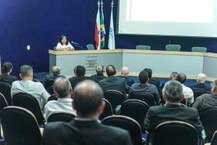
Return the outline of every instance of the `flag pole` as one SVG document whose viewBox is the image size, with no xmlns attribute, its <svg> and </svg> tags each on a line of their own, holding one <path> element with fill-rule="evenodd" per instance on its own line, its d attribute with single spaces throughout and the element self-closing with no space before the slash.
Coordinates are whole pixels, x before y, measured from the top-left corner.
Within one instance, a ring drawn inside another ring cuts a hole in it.
<svg viewBox="0 0 217 145">
<path fill-rule="evenodd" d="M 101 35 L 100 28 L 100 1 L 98 0 L 97 4 L 98 6 L 97 14 L 96 19 L 95 30 L 95 34 L 94 38 L 97 51 L 98 50 L 100 50 L 101 45 L 100 47 L 101 43 L 101 38 L 100 33 Z"/>
<path fill-rule="evenodd" d="M 115 49 L 115 38 L 114 29 L 113 14 L 113 10 L 114 4 L 113 0 L 112 0 L 111 5 L 111 11 L 110 24 L 109 33 L 108 48 L 111 49 Z"/>
<path fill-rule="evenodd" d="M 105 33 L 106 35 L 104 20 L 103 4 L 103 0 L 101 0 L 101 4 L 100 2 L 101 6 L 100 17 L 100 25 L 101 35 L 100 33 L 101 41 L 101 46 L 100 44 L 102 50 L 105 46 Z"/>
</svg>

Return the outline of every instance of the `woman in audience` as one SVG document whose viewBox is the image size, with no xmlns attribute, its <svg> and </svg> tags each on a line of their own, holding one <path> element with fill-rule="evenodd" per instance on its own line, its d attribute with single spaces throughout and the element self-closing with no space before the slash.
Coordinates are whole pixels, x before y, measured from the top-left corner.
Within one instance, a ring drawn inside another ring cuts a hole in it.
<svg viewBox="0 0 217 145">
<path fill-rule="evenodd" d="M 61 51 L 75 50 L 74 49 L 74 48 L 70 43 L 69 41 L 68 43 L 67 37 L 64 35 L 63 34 L 60 38 L 60 39 L 56 47 L 56 50 Z"/>
</svg>

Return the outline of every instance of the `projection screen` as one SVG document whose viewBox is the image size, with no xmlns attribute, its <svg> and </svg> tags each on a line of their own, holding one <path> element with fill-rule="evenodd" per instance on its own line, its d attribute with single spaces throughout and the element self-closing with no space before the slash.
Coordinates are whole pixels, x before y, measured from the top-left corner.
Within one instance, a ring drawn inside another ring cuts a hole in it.
<svg viewBox="0 0 217 145">
<path fill-rule="evenodd" d="M 118 34 L 130 34 L 153 35 L 159 35 L 182 36 L 186 36 L 209 37 L 217 37 L 217 0 L 119 0 L 118 19 Z"/>
</svg>

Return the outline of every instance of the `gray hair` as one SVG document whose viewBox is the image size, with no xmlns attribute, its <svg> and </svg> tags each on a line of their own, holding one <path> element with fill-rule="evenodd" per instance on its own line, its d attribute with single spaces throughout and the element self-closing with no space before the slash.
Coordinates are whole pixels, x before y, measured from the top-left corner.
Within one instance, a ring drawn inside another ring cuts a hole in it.
<svg viewBox="0 0 217 145">
<path fill-rule="evenodd" d="M 33 74 L 33 68 L 29 65 L 22 65 L 20 69 L 20 75 L 23 76 L 32 76 Z"/>
<path fill-rule="evenodd" d="M 54 83 L 54 87 L 53 85 L 54 90 L 59 98 L 63 98 L 67 97 L 70 91 L 71 85 L 69 80 L 63 77 L 60 77 L 56 79 Z"/>
<path fill-rule="evenodd" d="M 205 83 L 206 79 L 206 75 L 202 73 L 199 73 L 197 76 L 197 82 L 200 83 Z"/>
<path fill-rule="evenodd" d="M 165 84 L 165 86 L 163 92 L 164 96 L 166 96 L 167 100 L 171 102 L 177 102 L 181 101 L 181 99 L 183 95 L 183 88 L 181 83 L 177 81 L 173 80 L 169 81 Z"/>
</svg>

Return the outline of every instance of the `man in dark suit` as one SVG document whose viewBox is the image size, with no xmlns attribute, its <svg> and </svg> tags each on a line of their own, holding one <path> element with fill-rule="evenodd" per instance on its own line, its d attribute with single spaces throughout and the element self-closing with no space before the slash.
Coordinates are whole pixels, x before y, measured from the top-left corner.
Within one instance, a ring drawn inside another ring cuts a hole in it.
<svg viewBox="0 0 217 145">
<path fill-rule="evenodd" d="M 61 71 L 60 67 L 56 66 L 53 66 L 51 70 L 52 72 L 52 74 L 50 75 L 45 76 L 44 82 L 44 86 L 47 91 L 51 94 L 53 94 L 53 88 L 52 87 L 56 79 L 60 77 L 65 77 L 62 75 L 60 75 Z"/>
<path fill-rule="evenodd" d="M 97 83 L 87 80 L 82 82 L 77 85 L 74 91 L 74 96 L 73 107 L 77 112 L 77 117 L 69 123 L 63 123 L 58 122 L 52 123 L 48 123 L 45 127 L 42 142 L 43 145 L 132 145 L 132 143 L 128 132 L 122 129 L 101 124 L 98 120 L 99 115 L 102 113 L 105 105 L 105 102 L 102 100 L 103 96 L 103 91 Z"/>
<path fill-rule="evenodd" d="M 195 126 L 199 134 L 201 134 L 201 132 L 203 129 L 203 127 L 199 119 L 199 115 L 198 111 L 194 108 L 186 107 L 181 106 L 181 103 L 180 103 L 184 98 L 182 84 L 177 81 L 174 80 L 167 82 L 165 85 L 163 93 L 163 97 L 166 103 L 166 104 L 162 106 L 158 106 L 150 107 L 147 113 L 146 118 L 144 124 L 144 126 L 149 132 L 151 135 L 154 131 L 156 126 L 161 123 L 167 121 L 175 120 L 184 121 L 190 123 Z"/>
<path fill-rule="evenodd" d="M 125 79 L 121 78 L 115 76 L 116 72 L 116 70 L 114 66 L 112 65 L 108 65 L 106 68 L 106 72 L 108 77 L 100 81 L 99 83 L 102 88 L 104 92 L 108 90 L 116 90 L 121 92 L 125 94 L 127 90 L 127 86 L 126 81 Z"/>
<path fill-rule="evenodd" d="M 211 85 L 212 86 L 211 89 L 211 94 L 208 94 L 206 93 L 196 98 L 195 103 L 194 101 L 193 107 L 197 109 L 200 112 L 204 110 L 204 109 L 216 107 L 217 105 L 217 80 L 214 80 Z"/>
<path fill-rule="evenodd" d="M 96 66 L 96 74 L 92 75 L 91 78 L 92 78 L 98 82 L 107 77 L 104 76 L 104 65 L 100 64 Z"/>
<path fill-rule="evenodd" d="M 122 66 L 121 74 L 122 75 L 117 77 L 124 78 L 125 79 L 128 86 L 129 88 L 133 83 L 134 85 L 134 80 L 129 77 L 128 74 L 129 76 L 129 71 L 128 67 L 124 66 L 123 68 Z"/>
<path fill-rule="evenodd" d="M 152 77 L 152 69 L 148 68 L 146 68 L 143 70 L 148 72 L 148 76 L 149 78 L 148 83 L 151 84 L 155 85 L 158 90 L 158 92 L 162 91 L 160 89 L 160 82 L 158 78 L 156 78 Z"/>
<path fill-rule="evenodd" d="M 6 83 L 10 85 L 12 85 L 13 82 L 19 79 L 15 76 L 10 75 L 12 71 L 13 67 L 12 63 L 8 62 L 5 62 L 2 67 L 2 75 L 0 75 L 0 82 L 2 82 Z"/>
<path fill-rule="evenodd" d="M 210 93 L 211 87 L 206 85 L 205 83 L 206 81 L 206 75 L 202 73 L 200 73 L 197 75 L 197 79 L 196 82 L 197 80 L 196 84 L 195 84 L 191 86 L 189 86 L 193 91 L 195 95 L 197 93 L 195 92 L 200 92 L 200 94 Z M 199 96 L 194 96 L 195 98 Z"/>
<path fill-rule="evenodd" d="M 70 77 L 69 80 L 73 89 L 74 89 L 77 84 L 82 81 L 87 80 L 92 80 L 96 81 L 90 77 L 85 76 L 86 70 L 84 66 L 80 65 L 79 65 L 75 67 L 74 70 L 75 77 Z"/>
</svg>

